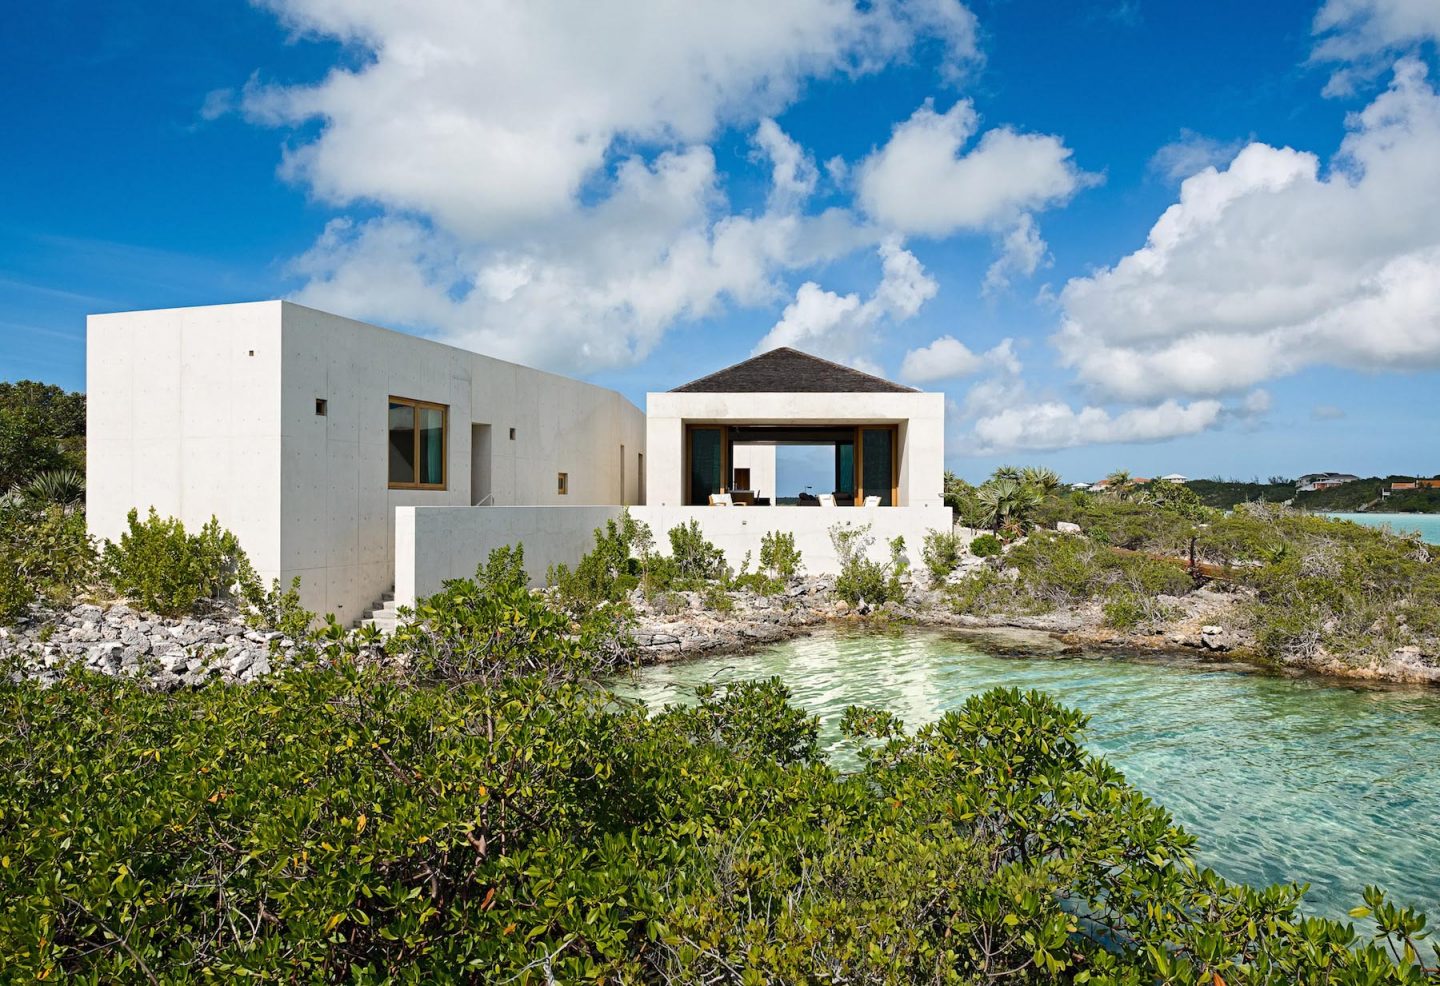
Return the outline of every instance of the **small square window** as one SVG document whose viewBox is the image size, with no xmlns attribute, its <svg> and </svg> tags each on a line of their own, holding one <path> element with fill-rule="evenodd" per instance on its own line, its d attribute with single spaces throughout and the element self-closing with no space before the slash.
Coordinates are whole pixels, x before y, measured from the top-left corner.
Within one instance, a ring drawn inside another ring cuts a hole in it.
<svg viewBox="0 0 1440 986">
<path fill-rule="evenodd" d="M 315 401 L 315 414 L 318 416 L 326 416 L 328 412 L 328 400 L 321 398 L 317 398 Z"/>
<path fill-rule="evenodd" d="M 564 472 L 559 472 L 558 477 L 557 489 L 559 495 L 568 495 L 568 474 Z"/>
<path fill-rule="evenodd" d="M 514 441 L 516 438 L 516 428 L 512 427 L 509 430 L 509 440 Z"/>
<path fill-rule="evenodd" d="M 250 357 L 254 357 L 255 353 L 253 349 L 248 351 L 248 356 Z"/>
</svg>

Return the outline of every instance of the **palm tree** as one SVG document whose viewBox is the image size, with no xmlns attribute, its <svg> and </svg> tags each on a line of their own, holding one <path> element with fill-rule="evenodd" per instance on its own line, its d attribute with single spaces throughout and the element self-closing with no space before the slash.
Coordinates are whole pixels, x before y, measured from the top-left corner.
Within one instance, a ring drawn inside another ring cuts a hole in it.
<svg viewBox="0 0 1440 986">
<path fill-rule="evenodd" d="M 977 490 L 976 498 L 979 505 L 980 518 L 986 526 L 997 532 L 1008 524 L 1025 525 L 1030 514 L 1040 502 L 1041 496 L 1037 489 L 1026 484 L 1007 479 L 997 479 L 988 482 Z"/>
<path fill-rule="evenodd" d="M 1049 495 L 1055 492 L 1061 485 L 1061 477 L 1052 469 L 1045 467 L 1028 467 L 1021 471 L 1020 479 L 1023 483 L 1036 489 L 1043 495 Z"/>
<path fill-rule="evenodd" d="M 1008 481 L 1019 483 L 1022 478 L 1022 471 L 1017 467 L 1010 465 L 1001 465 L 995 469 L 990 480 L 994 481 Z"/>
</svg>

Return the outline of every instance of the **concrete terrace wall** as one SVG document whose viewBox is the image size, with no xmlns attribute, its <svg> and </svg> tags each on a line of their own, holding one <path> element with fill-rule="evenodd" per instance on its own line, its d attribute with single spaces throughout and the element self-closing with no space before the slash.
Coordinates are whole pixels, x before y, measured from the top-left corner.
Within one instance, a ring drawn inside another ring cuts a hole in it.
<svg viewBox="0 0 1440 986">
<path fill-rule="evenodd" d="M 496 546 L 524 544 L 526 567 L 535 584 L 541 584 L 548 566 L 563 563 L 573 566 L 593 545 L 592 531 L 621 513 L 620 507 L 564 507 L 458 508 L 422 507 L 397 510 L 396 600 L 405 606 L 438 590 L 445 579 L 470 576 Z M 839 568 L 829 537 L 829 529 L 838 523 L 869 524 L 875 540 L 868 555 L 876 561 L 889 560 L 888 540 L 903 535 L 911 563 L 918 566 L 924 538 L 928 531 L 950 529 L 951 510 L 941 507 L 858 508 L 630 507 L 630 516 L 650 526 L 661 553 L 669 553 L 668 530 L 698 520 L 706 538 L 723 550 L 731 567 L 738 569 L 748 551 L 755 568 L 763 535 L 775 530 L 793 532 L 807 574 L 834 574 Z"/>
<path fill-rule="evenodd" d="M 519 506 L 485 508 L 403 507 L 396 511 L 395 591 L 397 604 L 412 606 L 416 600 L 437 592 L 448 578 L 470 577 L 495 548 L 524 544 L 526 569 L 534 584 L 543 584 L 548 567 L 562 563 L 572 566 L 593 546 L 593 531 L 621 514 L 620 506 L 531 507 Z"/>
</svg>

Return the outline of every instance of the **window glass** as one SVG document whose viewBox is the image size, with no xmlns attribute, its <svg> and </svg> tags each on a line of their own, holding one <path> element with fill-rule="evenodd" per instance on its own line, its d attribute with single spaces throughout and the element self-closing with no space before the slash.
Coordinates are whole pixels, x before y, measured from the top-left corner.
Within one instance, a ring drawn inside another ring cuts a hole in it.
<svg viewBox="0 0 1440 986">
<path fill-rule="evenodd" d="M 892 432 L 888 429 L 867 429 L 862 432 L 862 481 L 863 491 L 866 496 L 878 495 L 882 506 L 892 506 Z"/>
<path fill-rule="evenodd" d="M 419 461 L 418 482 L 423 485 L 442 485 L 444 481 L 443 469 L 444 463 L 444 411 L 436 407 L 417 407 L 419 422 Z"/>
<path fill-rule="evenodd" d="M 415 408 L 409 405 L 392 402 L 389 405 L 389 482 L 393 484 L 413 484 L 415 480 Z"/>
<path fill-rule="evenodd" d="M 853 495 L 855 491 L 855 469 L 854 446 L 853 442 L 841 442 L 836 444 L 836 469 L 835 492 L 841 494 Z"/>
<path fill-rule="evenodd" d="M 446 452 L 446 407 L 440 405 L 391 396 L 389 403 L 389 458 L 388 475 L 390 488 L 446 488 L 445 456 Z"/>
<path fill-rule="evenodd" d="M 690 462 L 690 504 L 695 505 L 707 505 L 709 495 L 720 492 L 722 475 L 721 432 L 719 428 L 693 428 L 690 433 L 691 439 Z"/>
</svg>

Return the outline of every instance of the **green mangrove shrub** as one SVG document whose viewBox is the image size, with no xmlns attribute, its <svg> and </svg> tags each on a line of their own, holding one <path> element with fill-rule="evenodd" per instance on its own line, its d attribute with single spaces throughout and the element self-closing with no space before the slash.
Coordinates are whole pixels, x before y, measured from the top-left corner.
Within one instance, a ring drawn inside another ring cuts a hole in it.
<svg viewBox="0 0 1440 986">
<path fill-rule="evenodd" d="M 67 605 L 82 591 L 93 584 L 97 577 L 98 554 L 87 532 L 84 513 L 56 505 L 41 504 L 30 498 L 0 497 L 0 625 L 11 623 L 25 614 L 32 603 L 42 602 L 52 605 Z"/>
<path fill-rule="evenodd" d="M 933 530 L 926 533 L 922 547 L 922 561 L 929 575 L 932 585 L 941 584 L 958 566 L 962 557 L 964 548 L 963 538 L 952 530 L 947 531 Z"/>
<path fill-rule="evenodd" d="M 876 562 L 867 555 L 876 540 L 870 524 L 855 526 L 845 521 L 831 527 L 828 532 L 840 569 L 835 585 L 835 593 L 853 607 L 863 601 L 873 605 L 880 605 L 888 601 L 902 601 L 905 596 L 899 578 L 909 561 L 905 558 L 903 537 L 894 539 L 889 543 L 891 558 L 889 563 Z"/>
<path fill-rule="evenodd" d="M 594 546 L 577 564 L 573 571 L 565 564 L 554 565 L 547 573 L 547 584 L 553 589 L 559 603 L 567 609 L 578 610 L 606 602 L 619 602 L 640 584 L 641 563 L 634 556 L 638 548 L 642 553 L 642 558 L 648 559 L 653 538 L 647 525 L 634 519 L 625 509 L 618 520 L 607 520 L 604 526 L 594 530 Z"/>
<path fill-rule="evenodd" d="M 1423 917 L 1370 889 L 1355 916 L 1372 921 L 1373 933 L 1305 915 L 1298 886 L 1254 888 L 1227 882 L 1192 859 L 1193 838 L 1084 745 L 1085 717 L 1036 692 L 991 691 L 912 733 L 889 714 L 855 708 L 844 719 L 859 749 L 859 769 L 843 773 L 821 760 L 815 719 L 796 709 L 775 680 L 702 691 L 696 705 L 648 711 L 547 672 L 423 687 L 373 664 L 336 660 L 245 687 L 154 693 L 127 681 L 77 672 L 60 687 L 0 684 L 0 965 L 9 981 L 149 982 L 672 983 L 908 983 L 1267 984 L 1433 984 L 1438 980 Z"/>
<path fill-rule="evenodd" d="M 783 580 L 787 580 L 799 574 L 803 567 L 802 556 L 795 543 L 794 533 L 786 531 L 771 531 L 762 536 L 759 560 L 762 569 Z"/>
<path fill-rule="evenodd" d="M 971 554 L 979 558 L 987 558 L 999 556 L 1003 549 L 1003 542 L 994 534 L 986 533 L 974 537 L 969 543 L 968 547 Z"/>
<path fill-rule="evenodd" d="M 128 529 L 122 533 L 119 542 L 107 542 L 102 555 L 103 574 L 117 592 L 136 600 L 144 609 L 169 616 L 188 615 L 200 601 L 242 597 L 255 591 L 257 578 L 235 535 L 222 528 L 214 516 L 195 534 L 188 533 L 178 518 L 161 518 L 152 506 L 143 522 L 134 508 L 127 516 Z"/>
<path fill-rule="evenodd" d="M 384 646 L 388 653 L 404 656 L 410 673 L 422 680 L 495 680 L 520 675 L 543 675 L 547 680 L 576 681 L 611 673 L 630 663 L 633 647 L 630 632 L 633 615 L 628 605 L 601 602 L 573 614 L 529 588 L 522 545 L 497 547 L 471 578 L 447 580 L 440 592 L 418 602 Z"/>
<path fill-rule="evenodd" d="M 709 581 L 723 580 L 725 576 L 725 563 L 723 551 L 705 538 L 698 522 L 692 518 L 688 523 L 675 526 L 668 533 L 675 578 L 682 583 L 691 584 Z"/>
</svg>

